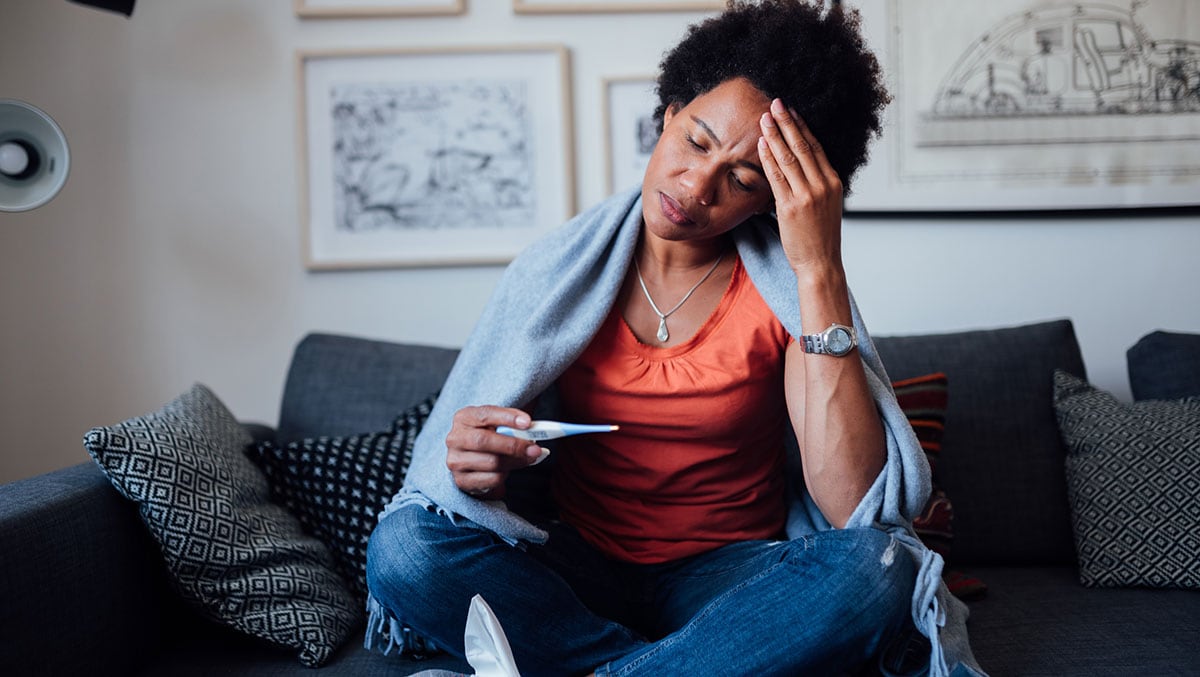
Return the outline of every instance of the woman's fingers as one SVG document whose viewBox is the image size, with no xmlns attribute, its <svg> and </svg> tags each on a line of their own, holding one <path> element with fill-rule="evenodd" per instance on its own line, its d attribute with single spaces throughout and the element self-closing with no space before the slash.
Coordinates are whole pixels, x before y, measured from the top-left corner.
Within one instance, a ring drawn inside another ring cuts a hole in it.
<svg viewBox="0 0 1200 677">
<path fill-rule="evenodd" d="M 766 137 L 759 137 L 758 146 L 760 161 L 776 202 L 786 200 L 791 194 L 791 187 L 788 179 L 779 165 Z"/>
<path fill-rule="evenodd" d="M 478 497 L 502 498 L 506 477 L 512 470 L 525 467 L 540 461 L 544 456 L 543 449 L 531 442 L 497 433 L 495 427 L 502 425 L 523 429 L 531 424 L 530 416 L 519 409 L 490 406 L 460 408 L 454 415 L 451 430 L 446 438 L 447 452 L 446 462 L 458 487 L 465 492 Z"/>
<path fill-rule="evenodd" d="M 808 126 L 800 116 L 790 109 L 788 109 L 789 116 L 795 125 L 805 142 L 806 146 L 815 162 L 817 168 L 829 184 L 837 186 L 840 192 L 841 181 L 839 176 L 833 168 L 826 155 L 822 146 Z M 782 109 L 782 103 L 776 98 L 776 102 Z"/>
<path fill-rule="evenodd" d="M 782 242 L 789 260 L 796 269 L 807 266 L 814 260 L 836 260 L 840 255 L 840 236 L 842 184 L 815 136 L 800 117 L 787 109 L 779 99 L 775 99 L 760 120 L 762 135 L 758 145 L 760 159 L 773 193 L 775 214 L 779 222 Z"/>
<path fill-rule="evenodd" d="M 766 129 L 769 134 L 778 138 L 780 143 L 771 143 L 772 149 L 776 154 L 782 167 L 786 170 L 793 162 L 798 167 L 801 177 L 810 182 L 823 178 L 813 147 L 803 133 L 797 119 L 792 116 L 779 98 L 772 100 L 768 119 L 772 124 Z"/>
<path fill-rule="evenodd" d="M 446 439 L 447 449 L 480 452 L 509 457 L 513 459 L 529 461 L 536 460 L 541 454 L 541 447 L 526 440 L 500 434 L 495 432 L 497 426 L 508 426 L 520 429 L 528 428 L 531 423 L 529 415 L 519 409 L 490 406 L 475 406 L 462 408 L 455 413 L 451 430 Z"/>
<path fill-rule="evenodd" d="M 827 193 L 826 188 L 840 188 L 840 179 L 830 164 L 821 145 L 803 120 L 784 106 L 781 100 L 773 99 L 769 112 L 764 114 L 760 122 L 766 144 L 774 158 L 774 163 L 779 169 L 778 176 L 786 180 L 792 192 L 808 192 L 805 187 L 812 186 L 820 193 Z"/>
<path fill-rule="evenodd" d="M 759 145 L 760 157 L 763 161 L 764 169 L 776 200 L 786 199 L 794 192 L 802 188 L 805 182 L 803 171 L 771 113 L 763 113 L 760 123 L 762 135 Z"/>
</svg>

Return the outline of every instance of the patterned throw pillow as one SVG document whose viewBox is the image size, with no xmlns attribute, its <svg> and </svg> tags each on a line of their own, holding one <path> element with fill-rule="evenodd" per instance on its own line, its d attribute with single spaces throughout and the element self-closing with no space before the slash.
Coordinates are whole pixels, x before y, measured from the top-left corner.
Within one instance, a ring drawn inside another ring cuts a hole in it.
<svg viewBox="0 0 1200 677">
<path fill-rule="evenodd" d="M 246 450 L 267 476 L 272 499 L 298 517 L 305 531 L 323 542 L 333 551 L 338 570 L 360 603 L 365 601 L 367 592 L 365 578 L 366 546 L 379 513 L 402 485 L 412 457 L 413 444 L 438 397 L 434 393 L 398 416 L 389 431 L 341 437 L 323 437 L 298 441 L 281 446 L 268 440 Z"/>
<path fill-rule="evenodd" d="M 278 646 L 297 649 L 300 662 L 309 667 L 321 666 L 348 636 L 363 614 L 336 573 L 329 550 L 320 542 L 303 534 L 295 517 L 270 502 L 266 479 L 243 454 L 252 438 L 210 390 L 198 384 L 156 412 L 107 427 L 94 428 L 85 435 L 84 445 L 121 495 L 138 503 L 141 517 L 161 547 L 172 581 L 181 594 L 210 618 Z"/>
<path fill-rule="evenodd" d="M 1082 585 L 1093 587 L 1130 586 L 1200 588 L 1200 396 L 1178 400 L 1156 400 L 1125 404 L 1081 379 L 1060 370 L 1054 374 L 1054 401 L 1060 432 L 1067 447 L 1066 476 Z"/>
<path fill-rule="evenodd" d="M 936 472 L 937 462 L 941 452 L 941 443 L 944 432 L 945 415 L 948 399 L 948 384 L 946 375 L 941 372 L 892 382 L 898 403 L 908 419 L 927 458 L 932 472 Z M 914 528 L 926 546 L 945 557 L 949 551 L 953 536 L 952 529 L 953 511 L 949 500 L 943 491 L 935 486 L 922 513 L 914 519 Z"/>
<path fill-rule="evenodd" d="M 942 449 L 941 445 L 945 424 L 945 414 L 948 403 L 948 380 L 945 373 L 937 373 L 896 381 L 892 385 L 899 404 L 913 429 L 930 465 L 931 471 L 935 472 Z M 950 500 L 942 489 L 935 482 L 928 500 L 921 514 L 913 519 L 914 529 L 925 545 L 946 559 L 953 540 L 953 508 Z M 964 599 L 977 598 L 986 592 L 986 585 L 978 579 L 962 572 L 946 569 L 944 578 L 952 594 Z"/>
</svg>

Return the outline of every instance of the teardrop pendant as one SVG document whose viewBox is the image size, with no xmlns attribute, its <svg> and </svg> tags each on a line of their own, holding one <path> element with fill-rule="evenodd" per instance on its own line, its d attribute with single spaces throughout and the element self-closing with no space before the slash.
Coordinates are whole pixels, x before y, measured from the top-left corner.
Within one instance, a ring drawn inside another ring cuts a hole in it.
<svg viewBox="0 0 1200 677">
<path fill-rule="evenodd" d="M 659 341 L 665 343 L 669 338 L 669 334 L 667 328 L 666 321 L 666 317 L 660 318 L 660 322 L 656 336 Z"/>
</svg>

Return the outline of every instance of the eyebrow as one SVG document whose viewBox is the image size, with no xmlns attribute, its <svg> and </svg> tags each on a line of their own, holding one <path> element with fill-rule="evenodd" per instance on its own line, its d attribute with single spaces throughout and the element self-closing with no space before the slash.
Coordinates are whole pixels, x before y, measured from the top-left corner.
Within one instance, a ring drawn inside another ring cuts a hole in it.
<svg viewBox="0 0 1200 677">
<path fill-rule="evenodd" d="M 724 144 L 707 123 L 694 115 L 689 115 L 690 119 L 698 125 L 705 132 L 719 148 Z M 744 160 L 740 160 L 735 164 L 749 169 L 761 175 L 765 178 L 765 171 L 759 164 Z"/>
</svg>

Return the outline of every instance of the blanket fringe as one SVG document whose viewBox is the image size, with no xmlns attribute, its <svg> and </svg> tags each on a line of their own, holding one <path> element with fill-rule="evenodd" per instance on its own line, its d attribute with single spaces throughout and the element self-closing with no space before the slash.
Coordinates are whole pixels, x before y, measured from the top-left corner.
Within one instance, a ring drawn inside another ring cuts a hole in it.
<svg viewBox="0 0 1200 677">
<path fill-rule="evenodd" d="M 920 614 L 923 630 L 930 641 L 931 651 L 929 670 L 930 677 L 943 677 L 950 674 L 940 631 L 946 625 L 946 614 L 938 598 L 938 592 L 941 582 L 943 563 L 941 556 L 931 550 L 925 549 L 920 567 L 918 584 L 923 583 L 928 591 L 923 600 L 923 607 Z"/>
<path fill-rule="evenodd" d="M 440 652 L 439 648 L 430 640 L 420 635 L 394 617 L 389 611 L 372 596 L 368 595 L 367 604 L 368 619 L 364 640 L 364 649 L 373 650 L 376 639 L 382 640 L 386 639 L 386 645 L 382 649 L 383 655 L 389 655 L 392 650 L 398 648 L 398 655 L 414 658 L 424 658 Z"/>
</svg>

